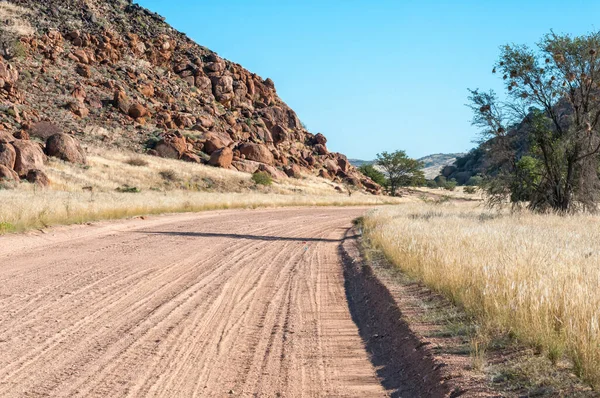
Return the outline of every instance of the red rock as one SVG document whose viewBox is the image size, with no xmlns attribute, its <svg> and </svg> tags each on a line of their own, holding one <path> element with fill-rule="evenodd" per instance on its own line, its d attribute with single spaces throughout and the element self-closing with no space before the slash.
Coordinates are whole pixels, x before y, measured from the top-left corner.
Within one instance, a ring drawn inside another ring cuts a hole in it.
<svg viewBox="0 0 600 398">
<path fill-rule="evenodd" d="M 192 163 L 202 163 L 201 159 L 199 156 L 192 152 L 186 152 L 182 154 L 181 159 L 181 160 Z"/>
<path fill-rule="evenodd" d="M 18 181 L 19 177 L 16 172 L 9 168 L 1 164 L 0 165 L 0 182 L 4 180 L 13 181 Z"/>
<path fill-rule="evenodd" d="M 9 143 L 14 141 L 15 139 L 15 137 L 10 132 L 2 130 L 0 130 L 0 143 Z"/>
<path fill-rule="evenodd" d="M 47 159 L 40 145 L 34 142 L 25 140 L 15 140 L 12 144 L 16 152 L 16 160 L 14 169 L 20 177 L 26 177 L 29 171 L 35 169 L 42 169 Z"/>
<path fill-rule="evenodd" d="M 317 134 L 316 134 L 314 138 L 317 144 L 325 145 L 327 143 L 327 139 L 326 138 L 323 134 L 319 133 Z"/>
<path fill-rule="evenodd" d="M 144 107 L 140 104 L 136 103 L 132 105 L 131 105 L 128 110 L 128 114 L 131 118 L 136 119 L 142 118 L 148 114 L 148 112 L 145 107 Z"/>
<path fill-rule="evenodd" d="M 50 185 L 50 181 L 48 177 L 42 170 L 37 169 L 33 169 L 28 172 L 26 177 L 27 181 L 33 184 L 35 184 L 42 187 L 47 187 Z"/>
<path fill-rule="evenodd" d="M 0 164 L 10 169 L 14 169 L 15 165 L 16 157 L 16 152 L 13 146 L 8 143 L 4 143 L 0 142 Z"/>
<path fill-rule="evenodd" d="M 251 160 L 270 165 L 274 164 L 274 157 L 270 150 L 266 146 L 262 144 L 247 143 L 242 145 L 239 149 L 240 153 L 246 157 L 246 159 Z"/>
<path fill-rule="evenodd" d="M 295 164 L 292 164 L 284 169 L 284 170 L 288 177 L 295 178 L 301 178 L 301 170 L 299 166 Z"/>
<path fill-rule="evenodd" d="M 238 171 L 248 173 L 254 173 L 259 169 L 260 163 L 248 160 L 237 160 L 232 162 L 233 167 L 237 169 Z"/>
<path fill-rule="evenodd" d="M 179 159 L 187 150 L 187 143 L 185 138 L 178 132 L 172 133 L 164 134 L 162 138 L 159 142 L 154 149 L 159 156 L 164 158 L 168 158 Z"/>
<path fill-rule="evenodd" d="M 46 155 L 58 158 L 68 162 L 87 165 L 87 161 L 85 153 L 81 147 L 79 141 L 75 138 L 69 135 L 62 133 L 61 133 L 50 136 L 46 142 Z"/>
<path fill-rule="evenodd" d="M 326 155 L 328 152 L 327 148 L 322 144 L 318 144 L 314 146 L 315 152 L 319 155 Z"/>
<path fill-rule="evenodd" d="M 213 152 L 209 161 L 211 165 L 223 168 L 230 168 L 232 164 L 233 157 L 233 153 L 232 149 L 228 147 L 224 147 L 224 148 L 217 150 Z"/>
</svg>

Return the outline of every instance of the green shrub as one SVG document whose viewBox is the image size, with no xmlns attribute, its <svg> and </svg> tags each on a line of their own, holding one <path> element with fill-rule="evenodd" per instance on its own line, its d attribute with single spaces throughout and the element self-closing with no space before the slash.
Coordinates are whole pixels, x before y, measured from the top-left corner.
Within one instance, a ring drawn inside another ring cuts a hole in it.
<svg viewBox="0 0 600 398">
<path fill-rule="evenodd" d="M 482 185 L 483 181 L 483 177 L 482 177 L 478 175 L 470 177 L 466 184 L 468 186 L 474 186 L 478 187 Z"/>
<path fill-rule="evenodd" d="M 137 187 L 133 187 L 128 185 L 124 185 L 115 189 L 117 190 L 115 191 L 122 193 L 138 193 L 142 191 Z"/>
<path fill-rule="evenodd" d="M 475 194 L 477 190 L 477 187 L 473 186 L 467 186 L 464 188 L 464 192 L 468 194 Z"/>
<path fill-rule="evenodd" d="M 449 191 L 454 191 L 457 185 L 457 183 L 455 179 L 451 179 L 451 180 L 446 182 L 446 184 L 442 187 L 445 189 Z"/>
<path fill-rule="evenodd" d="M 435 189 L 433 188 L 438 188 L 438 184 L 433 180 L 428 180 L 426 182 L 426 186 L 429 188 Z"/>
<path fill-rule="evenodd" d="M 361 173 L 366 176 L 372 179 L 376 183 L 382 186 L 387 186 L 387 180 L 384 174 L 378 170 L 371 164 L 364 164 L 358 168 Z"/>
<path fill-rule="evenodd" d="M 257 172 L 253 174 L 252 179 L 257 185 L 263 185 L 267 186 L 272 184 L 272 179 L 270 175 L 264 172 Z"/>
</svg>

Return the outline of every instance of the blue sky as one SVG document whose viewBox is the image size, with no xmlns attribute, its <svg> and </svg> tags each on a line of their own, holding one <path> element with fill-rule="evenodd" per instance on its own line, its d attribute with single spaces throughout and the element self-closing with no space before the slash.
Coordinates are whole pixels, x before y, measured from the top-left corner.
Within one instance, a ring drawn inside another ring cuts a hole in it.
<svg viewBox="0 0 600 398">
<path fill-rule="evenodd" d="M 508 43 L 533 44 L 552 29 L 558 33 L 582 34 L 600 28 L 600 1 L 510 0 L 503 1 L 303 0 L 231 0 L 227 1 L 157 0 L 138 0 L 139 4 L 165 16 L 169 23 L 202 45 L 260 75 L 274 79 L 279 96 L 292 107 L 312 132 L 321 132 L 328 136 L 328 148 L 353 158 L 372 159 L 378 152 L 405 149 L 410 156 L 417 157 L 442 152 L 461 152 L 472 148 L 478 132 L 470 125 L 471 113 L 465 106 L 468 87 L 502 91 L 501 81 L 491 73 L 500 45 Z"/>
</svg>

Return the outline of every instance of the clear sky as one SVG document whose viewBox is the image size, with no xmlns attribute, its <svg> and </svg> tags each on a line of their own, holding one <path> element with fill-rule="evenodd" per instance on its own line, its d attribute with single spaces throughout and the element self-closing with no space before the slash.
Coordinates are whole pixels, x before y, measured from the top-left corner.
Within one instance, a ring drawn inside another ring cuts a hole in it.
<svg viewBox="0 0 600 398">
<path fill-rule="evenodd" d="M 168 22 L 202 45 L 260 75 L 274 79 L 279 96 L 293 108 L 312 133 L 321 132 L 328 136 L 328 149 L 346 154 L 351 158 L 372 159 L 378 152 L 405 149 L 410 156 L 419 157 L 433 153 L 465 151 L 473 147 L 478 132 L 470 125 L 471 113 L 465 106 L 468 88 L 493 88 L 500 92 L 502 88 L 499 78 L 491 73 L 500 45 L 508 43 L 533 44 L 552 29 L 558 33 L 582 34 L 600 28 L 600 1 L 508 0 L 498 1 L 310 0 L 138 0 L 139 4 L 166 17 Z"/>
</svg>

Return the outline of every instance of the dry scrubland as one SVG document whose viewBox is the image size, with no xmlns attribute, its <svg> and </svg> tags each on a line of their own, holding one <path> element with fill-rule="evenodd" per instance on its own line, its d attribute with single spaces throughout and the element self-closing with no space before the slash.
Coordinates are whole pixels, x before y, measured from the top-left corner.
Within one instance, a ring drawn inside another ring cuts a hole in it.
<svg viewBox="0 0 600 398">
<path fill-rule="evenodd" d="M 89 149 L 89 167 L 78 166 L 51 158 L 46 170 L 52 182 L 51 188 L 41 189 L 25 182 L 15 185 L 4 183 L 0 185 L 0 233 L 14 232 L 60 224 L 69 224 L 150 214 L 199 211 L 214 209 L 292 206 L 350 205 L 372 205 L 394 202 L 391 198 L 353 193 L 350 198 L 344 188 L 342 193 L 335 190 L 337 184 L 311 176 L 301 179 L 285 179 L 268 186 L 255 185 L 250 174 L 173 160 L 124 152 Z"/>
<path fill-rule="evenodd" d="M 462 306 L 478 320 L 483 331 L 506 332 L 542 351 L 555 363 L 565 358 L 572 362 L 575 373 L 596 388 L 600 387 L 600 250 L 600 217 L 588 215 L 568 216 L 496 213 L 468 203 L 414 204 L 386 207 L 370 211 L 365 219 L 365 234 L 377 248 L 381 249 L 389 259 L 407 273 L 422 280 L 428 285 Z"/>
</svg>

